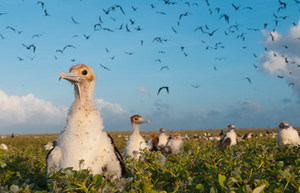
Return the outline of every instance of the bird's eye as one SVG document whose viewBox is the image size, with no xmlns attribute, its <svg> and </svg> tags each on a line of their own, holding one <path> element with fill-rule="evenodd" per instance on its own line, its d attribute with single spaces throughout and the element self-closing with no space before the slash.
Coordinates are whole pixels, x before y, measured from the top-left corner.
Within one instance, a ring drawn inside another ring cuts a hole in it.
<svg viewBox="0 0 300 193">
<path fill-rule="evenodd" d="M 87 70 L 83 70 L 82 73 L 83 75 L 87 75 L 88 73 L 88 71 Z"/>
<path fill-rule="evenodd" d="M 137 121 L 139 119 L 135 118 L 134 120 Z"/>
</svg>

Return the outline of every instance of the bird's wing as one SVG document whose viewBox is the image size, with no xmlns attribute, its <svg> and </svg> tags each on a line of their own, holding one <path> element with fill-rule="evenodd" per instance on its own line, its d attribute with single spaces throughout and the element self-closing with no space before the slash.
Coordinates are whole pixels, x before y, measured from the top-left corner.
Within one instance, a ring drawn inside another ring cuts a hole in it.
<svg viewBox="0 0 300 193">
<path fill-rule="evenodd" d="M 222 142 L 221 147 L 223 147 L 230 146 L 231 142 L 231 139 L 227 137 L 228 138 L 225 138 Z"/>
<path fill-rule="evenodd" d="M 123 177 L 125 177 L 126 172 L 125 168 L 125 164 L 123 158 L 121 154 L 115 145 L 113 139 L 111 135 L 107 133 L 107 136 L 110 138 L 111 144 L 114 148 L 114 152 L 120 164 L 121 170 L 122 170 L 121 175 Z"/>
</svg>

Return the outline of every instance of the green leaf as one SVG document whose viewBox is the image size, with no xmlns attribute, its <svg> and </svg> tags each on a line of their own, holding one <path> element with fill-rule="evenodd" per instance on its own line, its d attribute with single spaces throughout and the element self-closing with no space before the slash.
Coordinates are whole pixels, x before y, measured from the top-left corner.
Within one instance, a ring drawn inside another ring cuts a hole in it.
<svg viewBox="0 0 300 193">
<path fill-rule="evenodd" d="M 253 191 L 253 193 L 259 193 L 264 189 L 266 185 L 264 184 L 260 186 L 255 188 Z"/>
<path fill-rule="evenodd" d="M 198 190 L 202 192 L 203 190 L 204 192 L 204 186 L 201 184 L 197 184 L 195 188 L 197 189 L 195 190 Z"/>
<path fill-rule="evenodd" d="M 225 188 L 224 181 L 225 183 L 226 178 L 227 177 L 221 174 L 219 174 L 218 177 L 219 183 L 222 188 Z"/>
</svg>

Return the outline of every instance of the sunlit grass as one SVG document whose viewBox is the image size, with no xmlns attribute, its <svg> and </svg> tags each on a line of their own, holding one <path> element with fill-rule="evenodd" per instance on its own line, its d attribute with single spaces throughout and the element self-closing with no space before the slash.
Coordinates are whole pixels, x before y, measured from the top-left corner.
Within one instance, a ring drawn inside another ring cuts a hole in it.
<svg viewBox="0 0 300 193">
<path fill-rule="evenodd" d="M 58 134 L 28 135 L 18 135 L 14 138 L 9 137 L 0 140 L 8 146 L 8 151 L 0 149 L 0 159 L 4 164 L 0 170 L 0 192 L 18 191 L 23 192 L 47 191 L 62 192 L 158 192 L 170 192 L 261 192 L 300 192 L 300 147 L 285 146 L 279 149 L 276 143 L 276 139 L 265 135 L 265 130 L 251 130 L 243 129 L 236 132 L 243 135 L 250 131 L 255 134 L 261 133 L 265 136 L 243 141 L 232 147 L 223 150 L 219 149 L 218 142 L 193 138 L 194 134 L 202 136 L 207 132 L 214 136 L 219 134 L 221 130 L 169 131 L 169 134 L 179 133 L 183 136 L 188 135 L 190 140 L 184 140 L 184 150 L 182 154 L 168 155 L 165 164 L 161 164 L 161 153 L 145 152 L 142 161 L 136 162 L 130 159 L 126 158 L 126 167 L 127 173 L 126 178 L 119 180 L 111 180 L 99 175 L 91 176 L 87 170 L 79 171 L 61 171 L 52 175 L 48 181 L 45 176 L 47 150 L 43 146 L 57 138 Z M 113 136 L 116 146 L 122 151 L 126 143 L 125 138 L 130 136 L 131 132 L 108 132 Z M 146 139 L 149 134 L 158 133 L 157 131 L 142 132 Z"/>
</svg>

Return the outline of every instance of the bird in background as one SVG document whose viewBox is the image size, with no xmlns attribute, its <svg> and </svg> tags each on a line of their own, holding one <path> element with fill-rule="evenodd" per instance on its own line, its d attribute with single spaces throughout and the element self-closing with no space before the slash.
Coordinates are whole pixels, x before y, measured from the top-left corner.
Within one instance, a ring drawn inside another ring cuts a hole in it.
<svg viewBox="0 0 300 193">
<path fill-rule="evenodd" d="M 173 135 L 168 141 L 165 148 L 164 147 L 164 152 L 167 153 L 182 153 L 182 150 L 181 150 L 183 147 L 184 143 L 182 139 L 180 134 L 177 133 Z"/>
<path fill-rule="evenodd" d="M 160 128 L 159 132 L 160 132 L 159 138 L 159 142 L 158 145 L 159 149 L 164 149 L 167 144 L 169 140 L 169 136 L 167 135 L 166 134 L 166 130 L 164 128 Z"/>
<path fill-rule="evenodd" d="M 146 123 L 150 123 L 150 121 L 148 120 L 144 120 L 142 116 L 137 114 L 130 117 L 131 125 L 132 123 L 133 132 L 130 137 L 123 152 L 124 156 L 130 156 L 136 158 L 134 159 L 139 159 L 141 151 L 146 148 L 147 150 L 147 145 L 144 139 L 140 134 L 139 128 L 141 124 Z"/>
<path fill-rule="evenodd" d="M 288 122 L 282 121 L 279 125 L 279 127 L 277 135 L 277 144 L 280 146 L 290 144 L 288 145 L 295 146 L 299 146 L 300 144 L 300 140 L 299 133 L 291 126 L 290 126 Z"/>
<path fill-rule="evenodd" d="M 47 176 L 52 172 L 61 169 L 71 167 L 75 170 L 88 169 L 93 174 L 99 174 L 119 178 L 125 176 L 125 167 L 122 156 L 114 144 L 112 137 L 103 130 L 103 121 L 94 101 L 94 95 L 96 84 L 96 76 L 93 70 L 89 66 L 82 64 L 78 64 L 71 67 L 68 73 L 61 72 L 58 78 L 67 80 L 74 85 L 75 99 L 70 108 L 67 118 L 67 124 L 64 131 L 61 132 L 58 138 L 56 146 L 47 154 Z"/>
<path fill-rule="evenodd" d="M 236 126 L 233 124 L 231 124 L 227 126 L 228 130 L 228 131 L 224 137 L 224 138 L 220 140 L 220 146 L 223 148 L 229 146 L 236 145 L 237 143 L 237 136 L 235 132 Z"/>
</svg>

